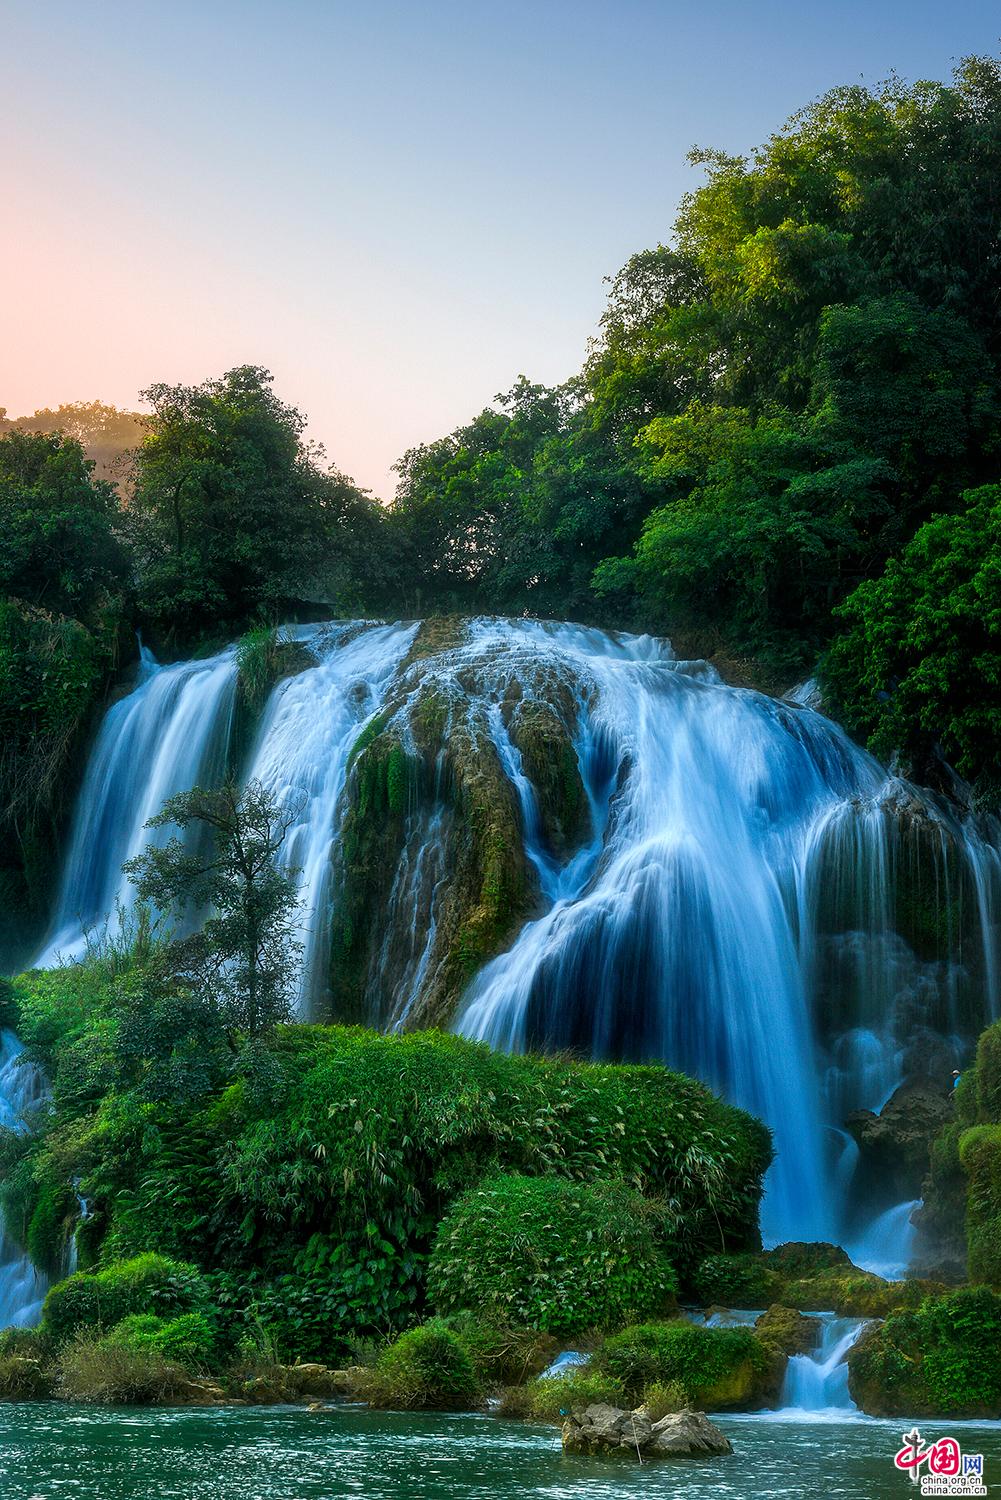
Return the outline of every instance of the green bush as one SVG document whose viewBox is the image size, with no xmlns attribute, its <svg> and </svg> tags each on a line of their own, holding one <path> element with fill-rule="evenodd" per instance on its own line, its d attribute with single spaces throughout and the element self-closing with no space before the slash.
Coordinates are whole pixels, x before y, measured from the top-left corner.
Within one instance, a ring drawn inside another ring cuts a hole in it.
<svg viewBox="0 0 1001 1500">
<path fill-rule="evenodd" d="M 744 1254 L 728 1256 L 719 1255 L 708 1257 L 700 1263 L 694 1278 L 694 1288 L 700 1300 L 706 1305 L 719 1305 L 730 1308 L 764 1308 L 777 1296 L 781 1283 L 780 1277 L 757 1256 Z"/>
<path fill-rule="evenodd" d="M 892 1313 L 883 1324 L 871 1330 L 849 1354 L 850 1384 L 854 1398 L 865 1412 L 882 1416 L 1001 1417 L 1001 1298 L 985 1287 L 959 1289 L 940 1297 L 928 1297 L 917 1310 Z"/>
<path fill-rule="evenodd" d="M 674 1383 L 682 1390 L 690 1403 L 718 1408 L 752 1406 L 758 1402 L 773 1371 L 773 1361 L 758 1339 L 746 1328 L 705 1328 L 680 1320 L 631 1326 L 605 1340 L 595 1359 L 599 1369 L 621 1381 L 630 1404 L 636 1406 L 650 1385 Z"/>
<path fill-rule="evenodd" d="M 977 1114 L 980 1120 L 986 1122 L 1001 1123 L 1001 1022 L 995 1022 L 980 1035 L 977 1049 L 975 1070 Z"/>
<path fill-rule="evenodd" d="M 559 1345 L 553 1337 L 533 1329 L 494 1322 L 469 1314 L 461 1314 L 445 1320 L 462 1342 L 470 1356 L 478 1380 L 487 1388 L 520 1384 L 544 1370 L 559 1353 Z"/>
<path fill-rule="evenodd" d="M 555 1334 L 567 1335 L 619 1325 L 631 1315 L 649 1315 L 673 1306 L 677 1285 L 663 1233 L 663 1214 L 632 1190 L 613 1182 L 585 1185 L 558 1178 L 495 1176 L 457 1201 L 439 1228 L 429 1266 L 428 1293 L 439 1311 L 473 1310 L 480 1314 Z"/>
<path fill-rule="evenodd" d="M 115 1263 L 95 1273 L 79 1272 L 51 1288 L 46 1297 L 43 1310 L 43 1329 L 61 1344 L 83 1327 L 111 1328 L 132 1314 L 150 1312 L 163 1316 L 208 1310 L 208 1294 L 205 1282 L 196 1267 L 154 1254 L 147 1254 L 128 1261 Z"/>
<path fill-rule="evenodd" d="M 592 1403 L 606 1403 L 620 1408 L 627 1404 L 624 1386 L 619 1379 L 597 1370 L 584 1368 L 570 1371 L 566 1374 L 533 1381 L 526 1389 L 527 1398 L 523 1414 L 544 1421 L 558 1422 L 572 1411 L 583 1408 Z"/>
<path fill-rule="evenodd" d="M 470 1357 L 461 1341 L 443 1322 L 437 1320 L 406 1332 L 380 1356 L 367 1390 L 369 1402 L 377 1407 L 428 1410 L 472 1410 L 480 1405 L 482 1394 Z"/>
<path fill-rule="evenodd" d="M 216 1361 L 216 1334 L 210 1321 L 204 1313 L 190 1312 L 171 1318 L 163 1318 L 151 1313 L 131 1314 L 116 1324 L 107 1336 L 108 1340 L 131 1349 L 150 1351 L 191 1371 L 201 1371 L 212 1367 Z"/>
</svg>

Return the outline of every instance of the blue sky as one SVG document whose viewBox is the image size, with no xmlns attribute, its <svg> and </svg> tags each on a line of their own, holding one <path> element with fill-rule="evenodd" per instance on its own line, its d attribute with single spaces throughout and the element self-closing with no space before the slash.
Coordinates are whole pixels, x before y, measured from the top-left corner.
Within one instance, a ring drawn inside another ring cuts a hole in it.
<svg viewBox="0 0 1001 1500">
<path fill-rule="evenodd" d="M 310 430 L 339 465 L 384 498 L 392 492 L 391 464 L 409 444 L 432 439 L 471 416 L 521 373 L 553 383 L 577 368 L 602 310 L 606 278 L 634 251 L 668 238 L 679 197 L 701 180 L 684 156 L 694 143 L 744 154 L 819 92 L 843 82 L 945 77 L 963 54 L 999 50 L 1001 6 L 968 0 L 945 6 L 922 0 L 676 4 L 674 0 L 390 3 L 149 0 L 0 0 L 5 83 L 0 108 L 9 232 L 0 244 L 5 291 L 0 307 L 0 404 L 13 413 L 91 396 L 134 406 L 139 388 L 156 380 L 194 381 L 247 361 L 271 367 L 281 394 L 310 414 Z"/>
</svg>

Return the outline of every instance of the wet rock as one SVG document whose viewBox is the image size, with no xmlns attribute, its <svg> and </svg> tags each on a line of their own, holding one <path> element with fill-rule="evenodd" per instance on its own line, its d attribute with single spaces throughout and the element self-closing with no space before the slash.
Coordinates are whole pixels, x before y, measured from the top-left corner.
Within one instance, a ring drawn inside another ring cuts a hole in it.
<svg viewBox="0 0 1001 1500">
<path fill-rule="evenodd" d="M 926 1081 L 901 1085 L 879 1114 L 864 1110 L 852 1112 L 845 1125 L 859 1145 L 864 1173 L 888 1200 L 897 1201 L 917 1198 L 928 1169 L 931 1143 L 953 1116 L 954 1104 L 949 1094 Z"/>
<path fill-rule="evenodd" d="M 596 1403 L 572 1414 L 563 1425 L 562 1438 L 564 1451 L 572 1453 L 597 1454 L 618 1451 L 645 1456 L 712 1456 L 732 1453 L 732 1446 L 722 1432 L 711 1423 L 704 1413 L 688 1409 L 667 1415 L 653 1424 L 642 1410 L 628 1411 L 602 1403 Z"/>
</svg>

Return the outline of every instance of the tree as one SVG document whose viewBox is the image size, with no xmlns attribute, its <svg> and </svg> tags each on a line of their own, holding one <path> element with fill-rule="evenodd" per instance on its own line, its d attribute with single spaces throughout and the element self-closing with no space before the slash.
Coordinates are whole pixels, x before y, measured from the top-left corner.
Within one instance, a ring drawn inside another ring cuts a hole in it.
<svg viewBox="0 0 1001 1500">
<path fill-rule="evenodd" d="M 116 532 L 118 513 L 115 491 L 109 484 L 93 477 L 93 463 L 87 460 L 78 441 L 55 433 L 28 433 L 15 428 L 0 436 L 0 595 L 16 597 L 29 606 L 67 615 L 88 624 L 109 595 L 122 592 L 128 576 L 128 560 Z"/>
<path fill-rule="evenodd" d="M 995 806 L 1001 796 L 1001 485 L 988 485 L 967 493 L 960 514 L 937 516 L 920 528 L 898 559 L 892 559 L 881 576 L 863 583 L 837 612 L 844 626 L 822 662 L 822 678 L 848 727 L 869 741 L 875 751 L 887 758 L 899 751 L 918 776 L 925 776 L 937 750 Z"/>
<path fill-rule="evenodd" d="M 175 836 L 163 847 L 152 846 L 123 867 L 141 898 L 179 922 L 207 913 L 198 931 L 174 943 L 177 972 L 184 981 L 214 999 L 231 1033 L 254 1037 L 291 1016 L 292 994 L 301 947 L 296 938 L 297 893 L 293 875 L 277 863 L 286 834 L 298 817 L 298 807 L 279 804 L 262 785 L 252 782 L 242 790 L 230 781 L 216 792 L 198 788 L 171 798 L 148 826 L 200 830 L 207 835 L 207 848 L 196 838 L 194 853 Z"/>
<path fill-rule="evenodd" d="M 153 408 L 148 431 L 135 456 L 132 513 L 141 609 L 156 629 L 189 640 L 204 632 L 238 629 L 261 614 L 278 615 L 299 599 L 327 602 L 335 611 L 357 607 L 359 554 L 374 529 L 376 506 L 343 475 L 321 467 L 322 452 L 304 443 L 305 417 L 274 394 L 270 372 L 248 365 L 197 386 L 155 385 L 142 394 Z M 360 547 L 352 536 L 356 528 L 364 533 Z"/>
<path fill-rule="evenodd" d="M 129 561 L 117 535 L 117 504 L 112 486 L 97 479 L 78 442 L 60 435 L 25 432 L 15 428 L 0 435 L 0 967 L 25 955 L 38 935 L 55 869 L 60 828 L 76 759 L 100 697 L 117 660 L 119 628 L 128 584 Z"/>
</svg>

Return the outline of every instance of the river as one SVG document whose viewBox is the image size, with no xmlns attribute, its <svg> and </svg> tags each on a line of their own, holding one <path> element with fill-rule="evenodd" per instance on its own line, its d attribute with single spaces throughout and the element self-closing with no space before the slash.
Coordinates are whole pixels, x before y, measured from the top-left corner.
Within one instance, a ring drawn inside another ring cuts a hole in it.
<svg viewBox="0 0 1001 1500">
<path fill-rule="evenodd" d="M 590 1459 L 562 1455 L 557 1429 L 474 1415 L 378 1413 L 340 1406 L 313 1413 L 297 1408 L 126 1410 L 17 1404 L 0 1406 L 0 1492 L 6 1500 L 256 1500 L 509 1500 L 515 1494 L 523 1500 L 663 1500 L 723 1497 L 727 1500 L 902 1500 L 918 1492 L 892 1463 L 905 1424 L 858 1418 L 830 1420 L 775 1415 L 717 1418 L 735 1447 L 732 1456 L 713 1460 L 665 1460 L 640 1466 L 632 1459 Z M 956 1435 L 965 1451 L 983 1453 L 988 1494 L 1001 1492 L 1001 1424 L 927 1423 L 924 1436 Z"/>
</svg>

